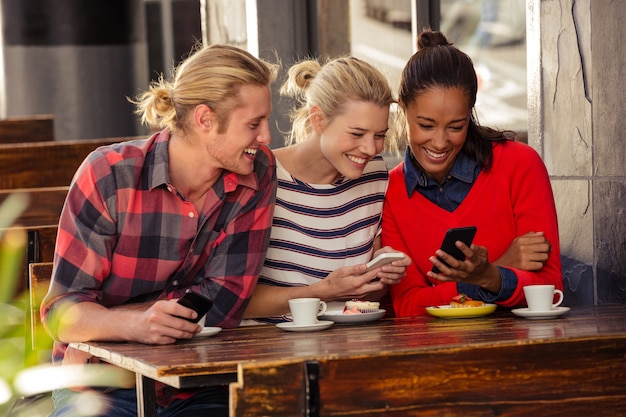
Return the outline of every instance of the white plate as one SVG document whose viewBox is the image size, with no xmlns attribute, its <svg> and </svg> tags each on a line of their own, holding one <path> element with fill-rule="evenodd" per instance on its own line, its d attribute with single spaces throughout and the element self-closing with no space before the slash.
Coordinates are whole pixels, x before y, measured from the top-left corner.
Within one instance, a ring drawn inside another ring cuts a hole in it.
<svg viewBox="0 0 626 417">
<path fill-rule="evenodd" d="M 330 320 L 336 323 L 342 324 L 359 323 L 369 322 L 377 320 L 381 318 L 386 314 L 386 310 L 382 309 L 377 310 L 379 311 L 366 313 L 356 314 L 343 314 L 343 310 L 339 311 L 328 311 L 323 315 L 319 317 L 326 320 Z"/>
<path fill-rule="evenodd" d="M 518 316 L 527 318 L 532 319 L 547 319 L 559 316 L 569 311 L 571 309 L 568 307 L 564 307 L 560 306 L 548 311 L 531 311 L 527 308 L 523 308 L 513 309 L 512 313 Z"/>
<path fill-rule="evenodd" d="M 323 330 L 333 325 L 335 323 L 332 321 L 317 321 L 319 322 L 314 324 L 308 325 L 296 325 L 292 322 L 284 322 L 276 324 L 276 327 L 286 331 L 303 332 L 321 330 Z"/>
<path fill-rule="evenodd" d="M 220 332 L 223 329 L 220 327 L 204 327 L 201 331 L 194 336 L 195 338 L 206 337 L 214 335 Z"/>
</svg>

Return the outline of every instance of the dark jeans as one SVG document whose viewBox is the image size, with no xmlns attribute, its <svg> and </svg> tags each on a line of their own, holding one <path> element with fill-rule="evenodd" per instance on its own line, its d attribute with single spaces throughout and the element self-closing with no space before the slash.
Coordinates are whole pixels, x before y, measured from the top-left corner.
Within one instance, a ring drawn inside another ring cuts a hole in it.
<svg viewBox="0 0 626 417">
<path fill-rule="evenodd" d="M 89 416 L 96 417 L 137 417 L 137 398 L 135 389 L 121 389 L 103 393 L 96 391 L 91 391 L 79 393 L 65 389 L 52 392 L 52 398 L 56 407 L 50 417 L 84 417 Z M 228 387 L 210 387 L 200 391 L 190 398 L 183 400 L 176 400 L 167 408 L 157 406 L 157 416 L 162 417 L 228 417 Z"/>
</svg>

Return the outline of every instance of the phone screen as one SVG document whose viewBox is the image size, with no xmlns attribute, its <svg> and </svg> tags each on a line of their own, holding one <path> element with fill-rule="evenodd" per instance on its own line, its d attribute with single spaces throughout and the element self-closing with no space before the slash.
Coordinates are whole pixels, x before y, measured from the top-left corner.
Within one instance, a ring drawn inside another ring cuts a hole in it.
<svg viewBox="0 0 626 417">
<path fill-rule="evenodd" d="M 456 241 L 461 241 L 470 247 L 477 230 L 476 226 L 467 226 L 469 227 L 452 228 L 447 231 L 441 244 L 440 249 L 459 260 L 465 260 L 465 254 L 457 248 L 455 244 Z M 436 273 L 440 273 L 440 270 L 435 266 L 433 266 L 432 271 Z M 438 257 L 438 260 L 448 267 L 449 265 L 444 260 Z"/>
</svg>

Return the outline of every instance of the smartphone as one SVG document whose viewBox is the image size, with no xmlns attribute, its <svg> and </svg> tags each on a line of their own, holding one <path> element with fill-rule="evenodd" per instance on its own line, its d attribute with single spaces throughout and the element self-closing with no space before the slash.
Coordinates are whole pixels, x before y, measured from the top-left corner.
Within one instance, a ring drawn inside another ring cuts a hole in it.
<svg viewBox="0 0 626 417">
<path fill-rule="evenodd" d="M 399 252 L 389 252 L 387 253 L 383 253 L 379 255 L 373 259 L 369 261 L 366 265 L 367 268 L 366 271 L 367 272 L 373 269 L 384 265 L 392 262 L 395 260 L 399 260 L 404 258 L 404 254 Z"/>
<path fill-rule="evenodd" d="M 194 323 L 198 323 L 201 318 L 207 313 L 212 306 L 213 302 L 209 299 L 202 295 L 192 291 L 188 289 L 185 293 L 177 302 L 180 304 L 197 312 L 197 316 L 196 319 L 185 319 Z"/>
<path fill-rule="evenodd" d="M 447 231 L 441 244 L 440 249 L 459 260 L 465 260 L 465 255 L 461 250 L 456 247 L 455 242 L 460 240 L 468 246 L 470 246 L 476 233 L 477 229 L 475 226 L 467 226 L 469 227 L 452 228 Z M 440 273 L 440 271 L 437 267 L 433 265 L 432 272 L 436 273 Z M 444 260 L 438 257 L 438 260 L 448 267 L 449 265 Z"/>
</svg>

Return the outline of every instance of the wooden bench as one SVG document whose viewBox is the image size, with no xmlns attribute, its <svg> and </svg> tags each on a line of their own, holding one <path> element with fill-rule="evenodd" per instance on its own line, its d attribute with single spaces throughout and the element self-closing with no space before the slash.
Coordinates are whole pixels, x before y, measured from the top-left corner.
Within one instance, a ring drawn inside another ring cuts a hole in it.
<svg viewBox="0 0 626 417">
<path fill-rule="evenodd" d="M 34 115 L 36 116 L 15 117 L 0 119 L 0 144 L 49 141 L 54 141 L 54 122 L 53 115 Z"/>
<path fill-rule="evenodd" d="M 101 146 L 145 137 L 115 137 L 86 140 L 62 141 L 31 143 L 7 144 L 0 144 L 0 189 L 10 189 L 65 186 L 69 185 L 77 169 L 90 152 Z"/>
<path fill-rule="evenodd" d="M 14 220 L 10 226 L 18 226 L 25 227 L 45 225 L 54 225 L 58 224 L 60 215 L 69 187 L 70 186 L 60 186 L 56 187 L 46 187 L 0 190 L 0 206 L 10 196 L 17 193 L 27 196 L 28 204 L 25 210 Z M 10 219 L 0 217 L 0 224 L 6 224 Z"/>
<path fill-rule="evenodd" d="M 15 193 L 20 193 L 27 196 L 28 204 L 26 208 L 15 220 L 11 222 L 11 226 L 0 230 L 23 229 L 27 235 L 27 248 L 20 279 L 17 291 L 22 292 L 27 289 L 28 279 L 28 264 L 35 262 L 45 262 L 52 261 L 59 219 L 68 189 L 68 186 L 54 187 L 10 190 L 0 190 L 0 205 L 8 198 Z M 7 225 L 11 220 L 0 215 L 0 224 Z"/>
<path fill-rule="evenodd" d="M 49 336 L 44 328 L 40 318 L 40 306 L 48 290 L 50 284 L 52 271 L 53 262 L 43 262 L 39 263 L 31 263 L 29 266 L 29 285 L 30 289 L 29 294 L 30 335 L 32 346 L 32 350 L 50 350 L 52 346 L 52 338 Z"/>
<path fill-rule="evenodd" d="M 28 264 L 32 263 L 47 262 L 52 262 L 54 257 L 54 252 L 57 234 L 58 232 L 58 225 L 35 226 L 25 228 L 27 232 L 28 240 L 27 256 Z M 26 268 L 26 272 L 28 272 L 28 268 Z M 27 282 L 26 278 L 23 282 Z"/>
<path fill-rule="evenodd" d="M 39 316 L 39 307 L 48 289 L 51 275 L 58 224 L 53 225 L 24 227 L 15 227 L 7 229 L 23 229 L 27 234 L 27 251 L 18 280 L 17 294 L 16 299 L 22 300 L 22 304 L 25 310 L 24 332 L 25 352 L 25 365 L 33 366 L 50 360 L 49 351 L 51 347 L 52 340 L 43 328 Z"/>
<path fill-rule="evenodd" d="M 135 137 L 117 137 L 100 139 L 79 141 L 62 141 L 35 143 L 25 143 L 6 145 L 0 145 L 0 205 L 13 193 L 22 193 L 28 195 L 29 204 L 16 220 L 9 222 L 0 218 L 1 227 L 15 227 L 24 228 L 28 234 L 28 248 L 21 279 L 18 291 L 24 291 L 28 286 L 28 264 L 35 262 L 52 261 L 59 218 L 72 177 L 79 166 L 90 152 L 101 146 L 137 138 Z"/>
<path fill-rule="evenodd" d="M 58 224 L 50 224 L 52 225 L 32 226 L 24 227 L 18 226 L 0 230 L 2 232 L 13 229 L 19 229 L 25 231 L 27 238 L 27 245 L 21 271 L 19 272 L 20 276 L 16 290 L 18 294 L 22 293 L 28 289 L 28 273 L 30 264 L 38 262 L 52 262 L 54 257 L 54 252 L 58 228 Z"/>
</svg>

